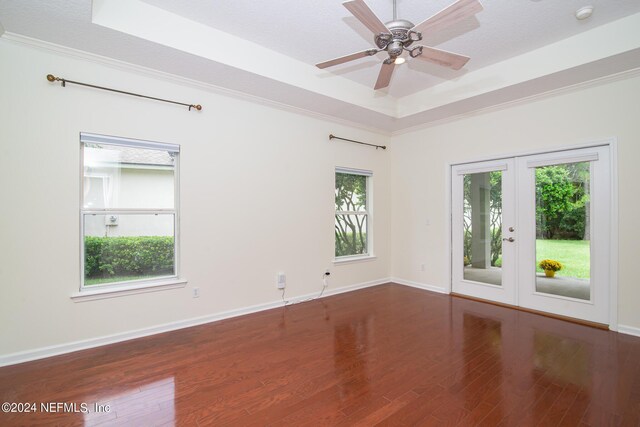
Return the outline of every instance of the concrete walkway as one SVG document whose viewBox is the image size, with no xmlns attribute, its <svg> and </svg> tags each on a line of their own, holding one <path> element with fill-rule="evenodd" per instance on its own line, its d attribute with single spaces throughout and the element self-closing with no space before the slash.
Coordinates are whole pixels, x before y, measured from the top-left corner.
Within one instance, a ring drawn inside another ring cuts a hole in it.
<svg viewBox="0 0 640 427">
<path fill-rule="evenodd" d="M 590 300 L 590 281 L 587 279 L 581 279 L 557 276 L 553 278 L 548 278 L 542 273 L 536 273 L 536 287 L 538 292 L 551 294 L 585 300 Z M 464 279 L 467 280 L 497 285 L 501 285 L 502 275 L 502 269 L 495 267 L 484 269 L 469 267 L 465 267 L 464 272 Z"/>
</svg>

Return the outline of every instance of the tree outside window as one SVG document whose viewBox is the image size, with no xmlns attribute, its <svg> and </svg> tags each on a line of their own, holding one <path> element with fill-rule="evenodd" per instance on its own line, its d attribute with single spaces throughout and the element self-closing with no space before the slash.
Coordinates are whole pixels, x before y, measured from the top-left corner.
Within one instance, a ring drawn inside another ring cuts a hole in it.
<svg viewBox="0 0 640 427">
<path fill-rule="evenodd" d="M 344 170 L 337 170 L 335 176 L 335 258 L 370 254 L 369 245 L 369 229 L 370 225 L 368 188 L 371 172 L 356 172 Z"/>
</svg>

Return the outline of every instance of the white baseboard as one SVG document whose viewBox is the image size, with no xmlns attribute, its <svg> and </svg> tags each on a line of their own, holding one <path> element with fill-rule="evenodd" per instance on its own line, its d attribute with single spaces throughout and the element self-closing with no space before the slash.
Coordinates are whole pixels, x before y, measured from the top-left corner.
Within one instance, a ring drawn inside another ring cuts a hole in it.
<svg viewBox="0 0 640 427">
<path fill-rule="evenodd" d="M 639 337 L 640 337 L 640 328 L 636 327 L 629 326 L 623 325 L 618 325 L 618 332 Z"/>
<path fill-rule="evenodd" d="M 279 307 L 284 304 L 281 300 L 217 313 L 204 316 L 177 321 L 140 329 L 83 340 L 4 355 L 0 355 L 0 367 L 21 363 L 68 353 L 97 347 L 166 332 L 190 327 L 257 312 Z M 383 284 L 390 282 L 389 277 L 376 280 L 327 290 L 323 294 L 322 298 L 334 295 Z M 305 295 L 299 296 L 289 299 L 289 303 L 298 303 L 318 296 L 319 291 Z"/>
<path fill-rule="evenodd" d="M 284 304 L 280 299 L 272 302 L 221 312 L 199 317 L 154 326 L 110 335 L 30 350 L 0 356 L 0 367 L 31 361 L 115 343 L 199 325 L 279 307 Z M 446 294 L 447 290 L 441 287 L 397 278 L 384 278 L 347 286 L 326 290 L 321 297 L 325 297 L 389 283 L 394 283 L 442 294 Z M 618 325 L 618 332 L 640 337 L 640 328 L 623 325 Z M 305 301 L 318 296 L 318 292 L 308 294 L 291 298 L 287 301 L 294 304 Z"/>
<path fill-rule="evenodd" d="M 426 284 L 407 280 L 402 279 L 394 277 L 389 279 L 391 282 L 407 286 L 421 289 L 433 292 L 444 294 L 449 294 L 445 288 L 433 285 Z"/>
<path fill-rule="evenodd" d="M 333 289 L 328 289 L 323 293 L 322 297 L 325 297 L 339 294 L 379 285 L 388 283 L 392 281 L 389 277 L 375 280 L 347 286 L 337 288 Z M 314 298 L 318 297 L 319 292 L 312 293 L 292 298 L 287 298 L 288 303 L 295 304 L 307 301 Z M 283 304 L 280 300 L 280 306 Z"/>
</svg>

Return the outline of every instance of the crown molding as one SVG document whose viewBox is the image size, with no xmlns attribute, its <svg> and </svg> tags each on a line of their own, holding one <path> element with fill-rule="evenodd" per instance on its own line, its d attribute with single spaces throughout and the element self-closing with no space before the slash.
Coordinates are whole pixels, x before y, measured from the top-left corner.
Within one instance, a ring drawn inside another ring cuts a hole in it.
<svg viewBox="0 0 640 427">
<path fill-rule="evenodd" d="M 543 100 L 566 94 L 573 93 L 586 89 L 599 86 L 640 76 L 640 67 L 590 80 L 524 97 L 518 99 L 455 115 L 422 124 L 401 129 L 390 133 L 391 137 L 398 136 L 461 120 L 468 118 L 502 110 Z"/>
<path fill-rule="evenodd" d="M 96 54 L 68 47 L 7 31 L 3 33 L 0 30 L 0 39 L 14 44 L 26 46 L 50 53 L 53 53 L 75 59 L 90 62 L 121 71 L 134 73 L 143 76 L 204 91 L 218 95 L 224 96 L 309 117 L 320 120 L 351 127 L 389 137 L 391 132 L 385 129 L 333 116 L 294 106 L 265 98 L 188 78 Z"/>
<path fill-rule="evenodd" d="M 94 63 L 103 66 L 122 71 L 134 73 L 139 75 L 212 93 L 272 108 L 370 132 L 386 137 L 394 137 L 461 120 L 467 118 L 502 110 L 561 95 L 576 92 L 581 90 L 635 77 L 640 75 L 640 68 L 628 70 L 537 94 L 428 122 L 394 131 L 317 112 L 231 89 L 138 65 L 37 39 L 11 32 L 3 32 L 0 26 L 0 40 L 41 50 L 46 52 Z"/>
</svg>

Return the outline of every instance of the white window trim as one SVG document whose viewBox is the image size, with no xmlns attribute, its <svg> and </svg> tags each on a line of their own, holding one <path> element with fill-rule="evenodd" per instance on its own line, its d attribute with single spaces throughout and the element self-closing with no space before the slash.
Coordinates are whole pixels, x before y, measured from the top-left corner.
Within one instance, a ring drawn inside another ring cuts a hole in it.
<svg viewBox="0 0 640 427">
<path fill-rule="evenodd" d="M 365 211 L 334 211 L 334 216 L 340 214 L 358 214 L 367 216 L 367 251 L 365 254 L 347 255 L 339 257 L 335 257 L 335 233 L 334 236 L 334 265 L 349 264 L 364 261 L 376 260 L 376 257 L 373 250 L 373 215 L 372 211 L 373 199 L 373 172 L 369 170 L 358 169 L 343 167 L 335 167 L 334 178 L 335 181 L 335 174 L 339 173 L 364 176 L 367 178 L 366 187 L 366 198 L 367 202 L 365 207 Z"/>
<path fill-rule="evenodd" d="M 581 155 L 568 155 L 560 156 L 554 159 L 538 160 L 527 161 L 527 168 L 535 168 L 555 165 L 569 163 L 589 162 L 596 161 L 599 159 L 598 153 L 589 153 Z"/>
<path fill-rule="evenodd" d="M 178 144 L 174 144 L 150 141 L 129 138 L 94 134 L 88 133 L 80 133 L 81 142 L 86 143 L 94 143 L 104 145 L 112 145 L 136 148 L 160 150 L 178 153 L 180 152 L 180 147 Z"/>
<path fill-rule="evenodd" d="M 335 169 L 335 173 L 342 173 L 356 175 L 361 175 L 369 177 L 373 177 L 373 172 L 369 170 L 351 168 L 343 167 L 336 167 Z"/>
<path fill-rule="evenodd" d="M 78 292 L 71 295 L 71 299 L 78 302 L 102 299 L 185 287 L 188 281 L 180 277 L 180 249 L 179 210 L 180 202 L 179 198 L 180 178 L 180 145 L 163 143 L 126 138 L 85 133 L 80 133 L 80 233 L 80 287 Z M 84 216 L 88 214 L 157 214 L 174 214 L 174 268 L 175 274 L 155 278 L 86 286 L 84 282 L 84 257 Z M 177 154 L 174 169 L 174 209 L 84 209 L 84 149 L 86 143 L 97 143 L 147 149 L 153 149 L 173 152 Z"/>
<path fill-rule="evenodd" d="M 377 256 L 373 255 L 352 255 L 334 258 L 333 263 L 334 265 L 338 265 L 349 264 L 367 261 L 372 261 L 377 259 Z"/>
<path fill-rule="evenodd" d="M 71 299 L 75 302 L 81 302 L 105 299 L 138 294 L 160 291 L 165 290 L 184 288 L 187 284 L 187 280 L 175 278 L 167 278 L 161 281 L 161 278 L 151 280 L 143 284 L 138 282 L 142 281 L 123 282 L 119 285 L 94 289 L 87 289 L 72 294 Z"/>
</svg>

